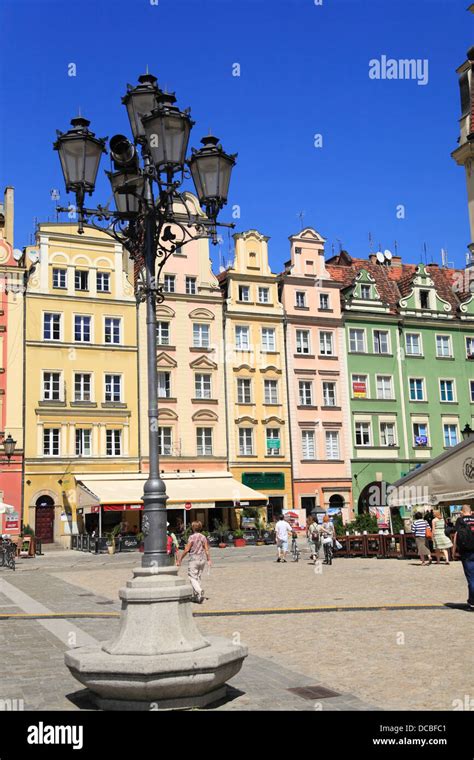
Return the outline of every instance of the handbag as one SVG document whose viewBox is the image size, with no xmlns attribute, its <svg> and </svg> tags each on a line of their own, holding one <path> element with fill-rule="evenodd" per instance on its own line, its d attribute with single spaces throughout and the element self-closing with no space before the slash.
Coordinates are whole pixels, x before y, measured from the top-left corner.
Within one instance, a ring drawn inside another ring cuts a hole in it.
<svg viewBox="0 0 474 760">
<path fill-rule="evenodd" d="M 433 535 L 432 530 L 429 526 L 428 528 L 427 526 L 425 536 L 428 539 L 432 539 Z"/>
<path fill-rule="evenodd" d="M 338 551 L 339 550 L 343 548 L 341 543 L 336 539 L 335 543 L 335 547 Z"/>
</svg>

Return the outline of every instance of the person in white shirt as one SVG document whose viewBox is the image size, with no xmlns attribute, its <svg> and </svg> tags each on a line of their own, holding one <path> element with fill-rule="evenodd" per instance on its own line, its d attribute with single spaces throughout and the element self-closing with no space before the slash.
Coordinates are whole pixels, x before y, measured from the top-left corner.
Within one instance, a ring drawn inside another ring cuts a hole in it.
<svg viewBox="0 0 474 760">
<path fill-rule="evenodd" d="M 288 546 L 290 534 L 292 533 L 292 529 L 289 523 L 284 518 L 283 514 L 281 514 L 276 525 L 276 535 L 278 551 L 278 555 L 277 562 L 286 562 L 285 558 L 288 551 Z"/>
</svg>

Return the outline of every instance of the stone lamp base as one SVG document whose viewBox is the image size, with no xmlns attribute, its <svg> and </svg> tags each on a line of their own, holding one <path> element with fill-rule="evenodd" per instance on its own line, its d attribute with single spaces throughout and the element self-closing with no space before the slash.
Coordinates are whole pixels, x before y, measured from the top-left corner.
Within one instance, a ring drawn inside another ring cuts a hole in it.
<svg viewBox="0 0 474 760">
<path fill-rule="evenodd" d="M 81 647 L 65 653 L 65 662 L 74 677 L 90 690 L 97 707 L 108 710 L 148 710 L 202 707 L 223 698 L 226 693 L 226 681 L 238 673 L 248 652 L 245 646 L 233 644 L 225 639 L 215 637 L 204 639 L 198 629 L 192 614 L 192 589 L 187 581 L 177 576 L 177 567 L 161 568 L 141 568 L 134 569 L 134 576 L 119 593 L 122 603 L 120 629 L 116 639 L 99 647 Z"/>
</svg>

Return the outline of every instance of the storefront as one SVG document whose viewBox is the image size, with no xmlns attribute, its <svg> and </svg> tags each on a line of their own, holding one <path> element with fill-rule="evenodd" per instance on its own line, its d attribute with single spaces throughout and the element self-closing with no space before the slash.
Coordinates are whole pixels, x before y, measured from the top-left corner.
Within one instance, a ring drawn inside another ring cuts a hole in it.
<svg viewBox="0 0 474 760">
<path fill-rule="evenodd" d="M 165 482 L 168 499 L 167 506 L 171 528 L 177 528 L 198 519 L 206 529 L 214 529 L 215 520 L 231 524 L 231 512 L 245 505 L 255 507 L 266 506 L 268 499 L 266 495 L 250 488 L 234 479 L 230 473 L 225 472 L 166 473 L 161 476 Z M 121 532 L 131 534 L 141 532 L 141 522 L 143 510 L 142 496 L 144 484 L 148 476 L 144 474 L 116 474 L 118 475 L 77 476 L 77 488 L 78 524 L 80 533 L 91 533 L 95 531 L 97 535 L 105 535 L 113 530 L 119 523 Z"/>
</svg>

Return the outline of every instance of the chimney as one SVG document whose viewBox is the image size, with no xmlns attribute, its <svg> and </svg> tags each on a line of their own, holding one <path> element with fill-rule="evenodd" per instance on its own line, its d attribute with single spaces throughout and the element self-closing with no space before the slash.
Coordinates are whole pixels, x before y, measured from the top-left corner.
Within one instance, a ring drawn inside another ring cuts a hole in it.
<svg viewBox="0 0 474 760">
<path fill-rule="evenodd" d="M 13 248 L 14 242 L 14 187 L 7 186 L 4 192 L 4 206 L 5 228 L 5 239 Z"/>
</svg>

